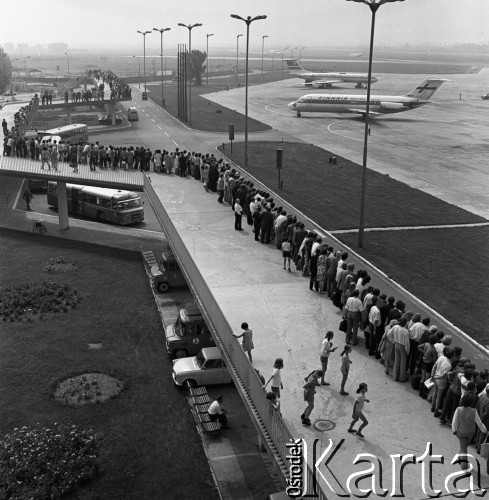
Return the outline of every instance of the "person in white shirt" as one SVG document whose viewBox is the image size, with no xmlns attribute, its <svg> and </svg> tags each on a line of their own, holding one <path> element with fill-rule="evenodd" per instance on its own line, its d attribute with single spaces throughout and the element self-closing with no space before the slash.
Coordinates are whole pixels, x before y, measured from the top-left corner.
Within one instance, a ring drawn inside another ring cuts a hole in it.
<svg viewBox="0 0 489 500">
<path fill-rule="evenodd" d="M 448 389 L 448 374 L 452 369 L 450 360 L 453 356 L 454 352 L 451 348 L 445 347 L 442 354 L 439 356 L 432 369 L 431 374 L 432 379 L 435 384 L 434 392 L 432 398 L 432 407 L 431 411 L 434 412 L 434 416 L 437 417 L 441 416 L 441 411 L 446 393 Z"/>
<path fill-rule="evenodd" d="M 236 198 L 234 206 L 235 220 L 235 230 L 242 231 L 242 221 L 243 209 L 240 203 L 240 199 Z"/>
<path fill-rule="evenodd" d="M 225 414 L 227 412 L 220 406 L 223 400 L 222 396 L 218 396 L 216 400 L 213 401 L 209 407 L 208 411 L 209 417 L 211 421 L 219 421 L 223 429 L 224 428 L 229 428 L 227 418 Z"/>
<path fill-rule="evenodd" d="M 331 385 L 325 381 L 325 375 L 328 367 L 329 357 L 331 353 L 337 350 L 337 347 L 332 347 L 332 340 L 335 334 L 331 331 L 328 331 L 325 336 L 325 339 L 322 341 L 320 351 L 320 359 L 322 367 L 322 371 L 323 375 L 322 376 L 321 385 Z"/>
<path fill-rule="evenodd" d="M 343 316 L 347 321 L 346 344 L 350 344 L 350 340 L 352 340 L 352 345 L 357 345 L 358 341 L 357 340 L 358 330 L 361 318 L 363 308 L 363 304 L 359 298 L 359 290 L 354 290 L 351 295 L 348 299 L 345 305 Z"/>
</svg>

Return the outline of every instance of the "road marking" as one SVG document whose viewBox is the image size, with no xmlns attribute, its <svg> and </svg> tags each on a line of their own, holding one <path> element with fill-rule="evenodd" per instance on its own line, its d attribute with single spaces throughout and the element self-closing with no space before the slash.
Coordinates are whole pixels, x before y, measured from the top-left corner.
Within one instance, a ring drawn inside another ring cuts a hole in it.
<svg viewBox="0 0 489 500">
<path fill-rule="evenodd" d="M 172 141 L 175 145 L 176 147 L 180 147 L 179 146 L 173 139 Z"/>
<path fill-rule="evenodd" d="M 161 130 L 163 128 L 159 125 L 156 126 Z"/>
<path fill-rule="evenodd" d="M 165 130 L 164 134 L 168 137 L 169 137 L 169 135 Z"/>
<path fill-rule="evenodd" d="M 412 230 L 435 229 L 467 228 L 470 227 L 480 227 L 489 226 L 489 222 L 483 222 L 479 223 L 468 223 L 445 225 L 412 226 L 389 227 L 367 228 L 363 229 L 366 231 L 393 231 Z M 346 230 L 330 230 L 329 232 L 332 234 L 340 234 L 353 233 L 358 232 L 358 229 L 350 229 Z"/>
<path fill-rule="evenodd" d="M 154 119 L 152 117 L 151 120 L 153 123 L 156 123 Z"/>
<path fill-rule="evenodd" d="M 339 120 L 332 123 L 327 127 L 328 131 L 335 135 L 355 141 L 359 142 L 363 142 L 364 140 L 363 138 L 359 139 L 359 138 L 352 137 L 335 131 L 330 128 L 339 123 L 344 123 L 344 121 L 343 120 Z M 369 141 L 370 143 L 370 138 Z"/>
</svg>

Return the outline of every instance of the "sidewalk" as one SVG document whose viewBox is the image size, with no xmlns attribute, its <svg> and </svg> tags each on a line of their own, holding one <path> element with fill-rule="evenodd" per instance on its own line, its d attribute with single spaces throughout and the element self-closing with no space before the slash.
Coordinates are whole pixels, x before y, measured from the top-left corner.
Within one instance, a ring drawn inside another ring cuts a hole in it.
<svg viewBox="0 0 489 500">
<path fill-rule="evenodd" d="M 340 375 L 340 353 L 344 344 L 344 334 L 338 331 L 340 312 L 325 296 L 309 291 L 308 281 L 297 272 L 283 271 L 281 253 L 272 245 L 262 245 L 254 240 L 250 227 L 244 222 L 244 232 L 234 231 L 234 217 L 229 204 L 218 204 L 215 193 L 205 193 L 201 183 L 189 178 L 163 176 L 152 179 L 154 188 L 231 326 L 238 330 L 242 321 L 247 321 L 254 333 L 254 365 L 268 378 L 276 357 L 284 358 L 285 367 L 282 371 L 284 389 L 281 400 L 282 414 L 293 435 L 305 439 L 311 448 L 314 439 L 318 439 L 323 451 L 331 438 L 335 444 L 346 440 L 328 468 L 341 485 L 345 485 L 348 475 L 364 468 L 352 465 L 357 453 L 367 453 L 383 461 L 389 467 L 392 455 L 413 453 L 417 458 L 424 454 L 428 443 L 433 443 L 433 453 L 445 457 L 445 464 L 433 468 L 433 485 L 443 489 L 445 477 L 460 468 L 449 463 L 458 450 L 458 441 L 447 426 L 441 426 L 431 413 L 429 404 L 418 396 L 409 384 L 396 383 L 384 373 L 383 366 L 367 354 L 361 342 L 351 353 L 352 364 L 346 389 L 351 395 L 344 397 L 339 395 Z M 304 409 L 303 392 L 304 377 L 314 369 L 319 369 L 319 347 L 327 329 L 335 332 L 334 344 L 340 347 L 330 359 L 327 379 L 332 385 L 318 388 L 311 428 L 301 425 L 300 415 Z M 362 382 L 368 383 L 370 404 L 366 404 L 365 413 L 370 424 L 365 430 L 365 441 L 347 433 L 357 386 Z M 425 498 L 420 479 L 420 464 L 404 469 L 405 498 Z M 384 488 L 392 487 L 391 470 L 384 482 Z M 484 468 L 482 485 L 489 486 L 489 481 Z M 323 424 L 333 426 L 331 430 L 322 432 Z M 327 492 L 328 499 L 337 497 Z M 172 203 L 177 197 L 180 203 Z"/>
</svg>

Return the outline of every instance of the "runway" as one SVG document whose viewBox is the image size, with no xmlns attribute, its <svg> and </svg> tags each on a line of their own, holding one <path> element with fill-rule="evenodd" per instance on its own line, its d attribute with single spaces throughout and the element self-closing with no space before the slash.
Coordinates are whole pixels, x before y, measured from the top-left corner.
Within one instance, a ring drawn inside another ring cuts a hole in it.
<svg viewBox="0 0 489 500">
<path fill-rule="evenodd" d="M 368 167 L 435 196 L 447 202 L 489 219 L 489 171 L 486 166 L 489 149 L 489 101 L 483 101 L 480 96 L 486 92 L 489 85 L 489 68 L 476 74 L 436 75 L 448 79 L 432 97 L 430 104 L 416 110 L 373 118 L 371 122 L 371 133 L 368 144 Z M 354 85 L 340 84 L 336 88 L 323 90 L 304 88 L 298 78 L 249 87 L 249 116 L 308 143 L 321 147 L 358 163 L 362 164 L 364 123 L 359 116 L 346 114 L 304 113 L 300 119 L 287 109 L 287 104 L 306 94 L 319 93 L 366 94 L 365 90 L 354 89 Z M 401 95 L 407 93 L 430 74 L 374 74 L 380 80 L 372 86 L 372 95 Z M 223 92 L 208 94 L 204 98 L 244 113 L 244 87 Z"/>
</svg>

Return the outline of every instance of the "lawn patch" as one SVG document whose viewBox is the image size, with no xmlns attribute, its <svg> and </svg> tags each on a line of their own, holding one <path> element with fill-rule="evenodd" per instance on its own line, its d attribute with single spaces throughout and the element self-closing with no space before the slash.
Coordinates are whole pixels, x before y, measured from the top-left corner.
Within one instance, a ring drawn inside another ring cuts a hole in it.
<svg viewBox="0 0 489 500">
<path fill-rule="evenodd" d="M 280 173 L 284 189 L 277 192 L 287 201 L 327 230 L 350 229 L 357 228 L 359 223 L 362 169 L 360 165 L 313 145 L 297 143 L 260 142 L 255 141 L 248 144 L 248 172 L 273 190 L 277 191 L 278 173 L 276 166 L 276 149 L 283 149 L 283 167 Z M 366 227 L 388 227 L 456 224 L 486 222 L 483 218 L 409 186 L 388 176 L 369 169 L 367 177 L 366 200 Z M 244 143 L 240 142 L 233 145 L 233 155 L 229 155 L 229 149 L 221 151 L 238 164 L 242 163 L 244 152 Z M 337 156 L 337 164 L 329 162 L 331 156 Z"/>
</svg>

